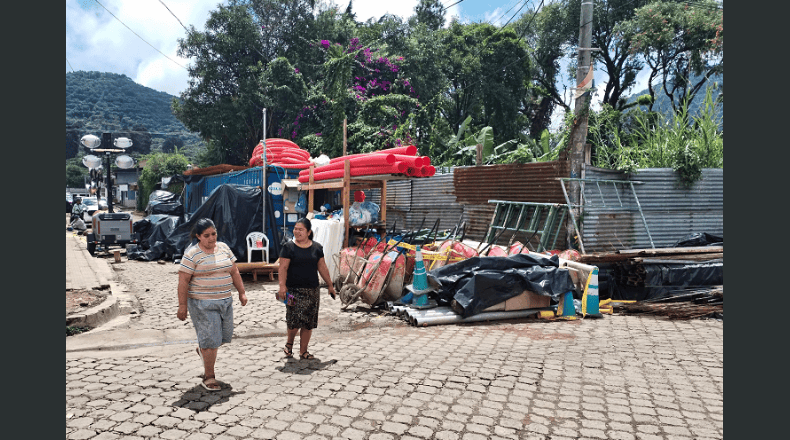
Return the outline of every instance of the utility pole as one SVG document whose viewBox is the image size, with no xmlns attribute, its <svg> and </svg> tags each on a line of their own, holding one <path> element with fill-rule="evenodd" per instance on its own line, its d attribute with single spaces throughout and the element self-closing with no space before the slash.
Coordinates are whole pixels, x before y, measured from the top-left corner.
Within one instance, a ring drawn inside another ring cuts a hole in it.
<svg viewBox="0 0 790 440">
<path fill-rule="evenodd" d="M 591 62 L 591 52 L 593 5 L 592 0 L 582 0 L 581 6 L 577 72 L 577 84 L 574 90 L 574 121 L 571 129 L 570 146 L 570 178 L 577 179 L 582 177 L 582 171 L 585 160 L 585 146 L 588 128 L 588 118 L 593 72 L 593 66 Z M 581 218 L 581 186 L 579 181 L 570 180 L 569 185 L 569 199 L 576 218 Z M 566 225 L 568 247 L 571 249 L 575 232 L 572 220 L 569 219 Z M 580 223 L 579 228 L 583 228 Z"/>
</svg>

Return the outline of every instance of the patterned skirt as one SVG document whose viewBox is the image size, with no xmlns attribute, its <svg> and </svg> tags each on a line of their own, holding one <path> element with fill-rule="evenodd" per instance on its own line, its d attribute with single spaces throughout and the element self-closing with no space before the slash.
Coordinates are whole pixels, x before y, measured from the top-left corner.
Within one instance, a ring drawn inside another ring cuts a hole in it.
<svg viewBox="0 0 790 440">
<path fill-rule="evenodd" d="M 299 328 L 309 330 L 311 330 L 317 327 L 320 295 L 319 297 L 320 287 L 314 288 L 289 288 L 287 292 L 294 296 L 294 305 L 286 305 L 286 321 L 288 329 L 295 329 Z"/>
</svg>

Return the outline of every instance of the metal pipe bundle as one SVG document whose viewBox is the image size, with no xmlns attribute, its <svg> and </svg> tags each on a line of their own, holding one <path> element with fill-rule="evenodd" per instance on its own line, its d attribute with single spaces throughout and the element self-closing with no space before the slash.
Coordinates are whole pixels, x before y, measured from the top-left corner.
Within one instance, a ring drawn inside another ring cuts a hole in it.
<svg viewBox="0 0 790 440">
<path fill-rule="evenodd" d="M 408 306 L 395 305 L 391 302 L 386 302 L 385 308 L 410 324 L 414 326 L 426 326 L 459 323 L 513 319 L 522 318 L 538 314 L 541 309 L 532 309 L 509 311 L 484 312 L 465 318 L 458 314 L 449 307 L 438 307 L 427 309 L 415 309 Z"/>
</svg>

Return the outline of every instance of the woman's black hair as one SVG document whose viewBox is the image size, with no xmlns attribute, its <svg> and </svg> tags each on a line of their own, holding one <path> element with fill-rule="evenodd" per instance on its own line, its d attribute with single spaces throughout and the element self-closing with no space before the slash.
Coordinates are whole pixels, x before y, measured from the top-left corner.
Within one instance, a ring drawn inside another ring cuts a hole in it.
<svg viewBox="0 0 790 440">
<path fill-rule="evenodd" d="M 214 223 L 211 219 L 207 218 L 200 218 L 196 223 L 192 231 L 192 237 L 196 238 L 203 233 L 206 229 L 211 228 L 217 229 Z"/>
<path fill-rule="evenodd" d="M 314 235 L 312 229 L 310 228 L 312 228 L 310 220 L 305 217 L 303 217 L 296 221 L 298 222 L 295 223 L 301 223 L 308 231 L 308 239 L 312 240 Z"/>
</svg>

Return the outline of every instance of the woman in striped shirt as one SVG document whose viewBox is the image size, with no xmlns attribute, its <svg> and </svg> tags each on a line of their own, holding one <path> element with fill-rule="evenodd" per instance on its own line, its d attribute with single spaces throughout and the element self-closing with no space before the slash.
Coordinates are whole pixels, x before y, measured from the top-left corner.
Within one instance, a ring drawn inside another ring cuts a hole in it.
<svg viewBox="0 0 790 440">
<path fill-rule="evenodd" d="M 239 271 L 235 264 L 236 257 L 226 244 L 218 241 L 216 228 L 212 220 L 203 218 L 197 221 L 192 234 L 199 242 L 188 247 L 184 253 L 179 269 L 178 298 L 179 303 L 177 315 L 179 320 L 185 320 L 188 312 L 195 328 L 199 346 L 196 351 L 203 361 L 204 371 L 202 386 L 209 391 L 216 391 L 221 389 L 215 378 L 214 367 L 219 346 L 225 343 L 230 343 L 233 331 L 232 287 L 236 287 L 242 307 L 246 305 L 247 297 Z"/>
</svg>

